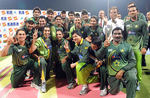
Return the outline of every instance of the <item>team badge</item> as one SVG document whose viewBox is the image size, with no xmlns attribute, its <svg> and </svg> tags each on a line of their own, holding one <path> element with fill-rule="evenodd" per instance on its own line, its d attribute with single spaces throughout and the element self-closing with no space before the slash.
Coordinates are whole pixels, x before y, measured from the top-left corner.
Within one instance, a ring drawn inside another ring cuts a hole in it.
<svg viewBox="0 0 150 98">
<path fill-rule="evenodd" d="M 124 52 L 124 49 L 121 49 L 121 52 Z"/>
<path fill-rule="evenodd" d="M 115 60 L 114 64 L 115 66 L 119 66 L 120 62 L 117 60 Z"/>
</svg>

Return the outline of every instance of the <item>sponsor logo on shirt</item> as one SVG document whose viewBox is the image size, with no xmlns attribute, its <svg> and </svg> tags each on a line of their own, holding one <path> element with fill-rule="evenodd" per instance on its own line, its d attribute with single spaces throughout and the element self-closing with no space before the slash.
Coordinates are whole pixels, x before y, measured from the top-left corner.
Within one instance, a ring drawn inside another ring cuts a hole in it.
<svg viewBox="0 0 150 98">
<path fill-rule="evenodd" d="M 121 49 L 122 54 L 124 51 L 124 49 Z"/>
<path fill-rule="evenodd" d="M 29 56 L 27 55 L 23 55 L 22 58 L 23 59 L 27 58 Z"/>
<path fill-rule="evenodd" d="M 128 34 L 131 35 L 135 35 L 137 33 L 135 32 L 129 31 Z"/>
<path fill-rule="evenodd" d="M 23 49 L 18 49 L 18 52 L 21 52 L 22 50 Z"/>
<path fill-rule="evenodd" d="M 85 49 L 88 49 L 88 47 L 85 47 Z"/>
<path fill-rule="evenodd" d="M 108 49 L 108 52 L 110 52 L 114 49 Z"/>
<path fill-rule="evenodd" d="M 135 24 L 135 28 L 138 28 L 140 26 L 136 25 Z"/>
<path fill-rule="evenodd" d="M 79 54 L 79 59 L 82 59 L 83 57 L 83 56 Z"/>
<path fill-rule="evenodd" d="M 112 54 L 112 60 L 114 61 L 120 59 L 120 55 L 118 55 L 114 54 L 113 56 Z"/>
</svg>

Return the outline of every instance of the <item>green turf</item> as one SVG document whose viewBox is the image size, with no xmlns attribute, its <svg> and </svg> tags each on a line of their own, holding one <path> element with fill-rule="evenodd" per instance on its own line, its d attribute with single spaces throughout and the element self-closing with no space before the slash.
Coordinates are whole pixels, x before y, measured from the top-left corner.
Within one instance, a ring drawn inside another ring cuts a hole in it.
<svg viewBox="0 0 150 98">
<path fill-rule="evenodd" d="M 141 90 L 136 92 L 136 97 L 134 98 L 150 98 L 150 55 L 146 55 L 146 62 L 147 66 L 142 68 L 143 69 L 143 73 L 141 86 Z M 126 89 L 121 90 L 124 92 L 126 92 Z"/>
<path fill-rule="evenodd" d="M 141 90 L 139 91 L 137 91 L 136 96 L 136 98 L 150 98 L 150 55 L 146 55 L 146 60 L 147 66 L 145 67 L 143 67 L 143 73 L 141 86 Z"/>
</svg>

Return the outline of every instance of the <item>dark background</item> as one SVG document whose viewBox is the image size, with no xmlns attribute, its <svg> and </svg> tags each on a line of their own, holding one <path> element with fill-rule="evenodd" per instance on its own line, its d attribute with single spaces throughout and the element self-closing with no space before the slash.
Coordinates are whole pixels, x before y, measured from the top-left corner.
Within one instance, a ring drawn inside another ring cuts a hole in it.
<svg viewBox="0 0 150 98">
<path fill-rule="evenodd" d="M 27 9 L 31 10 L 32 9 L 36 6 L 39 6 L 42 10 L 46 10 L 47 8 L 51 8 L 56 11 L 66 10 L 69 11 L 81 11 L 83 9 L 87 9 L 93 15 L 98 15 L 98 11 L 101 9 L 105 10 L 107 14 L 108 2 L 108 0 L 0 0 L 0 9 Z M 136 4 L 138 8 L 142 13 L 146 14 L 147 11 L 150 11 L 150 0 L 109 0 L 109 7 L 116 6 L 120 9 L 119 10 L 123 17 L 127 15 L 127 7 L 128 3 L 132 2 L 136 2 Z"/>
</svg>

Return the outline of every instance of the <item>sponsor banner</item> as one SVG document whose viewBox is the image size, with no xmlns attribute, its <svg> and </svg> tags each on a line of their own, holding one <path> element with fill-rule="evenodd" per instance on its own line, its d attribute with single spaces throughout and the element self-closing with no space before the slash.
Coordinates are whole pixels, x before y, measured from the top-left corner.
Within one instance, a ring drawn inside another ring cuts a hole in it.
<svg viewBox="0 0 150 98">
<path fill-rule="evenodd" d="M 11 9 L 13 10 L 0 10 L 0 49 L 1 51 L 4 47 L 5 46 L 6 46 L 7 37 L 9 34 L 10 33 L 11 33 L 15 34 L 16 30 L 21 26 L 24 24 L 24 20 L 25 18 L 29 18 L 33 16 L 33 10 L 17 10 L 13 9 L 15 10 Z M 41 12 L 41 16 L 42 15 L 46 16 L 46 10 L 42 10 Z M 60 15 L 61 11 L 54 11 L 55 16 L 58 15 Z M 80 14 L 82 13 L 79 12 L 75 12 Z M 68 16 L 68 11 L 66 13 Z"/>
</svg>

